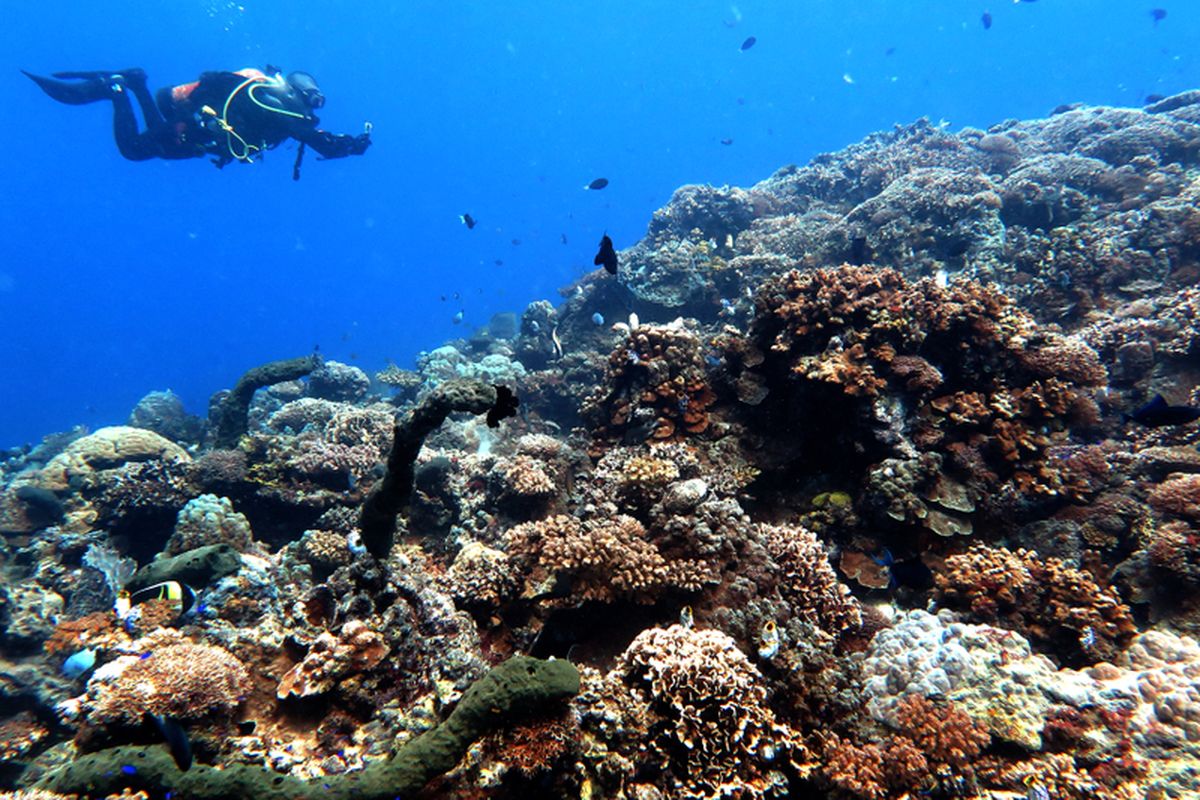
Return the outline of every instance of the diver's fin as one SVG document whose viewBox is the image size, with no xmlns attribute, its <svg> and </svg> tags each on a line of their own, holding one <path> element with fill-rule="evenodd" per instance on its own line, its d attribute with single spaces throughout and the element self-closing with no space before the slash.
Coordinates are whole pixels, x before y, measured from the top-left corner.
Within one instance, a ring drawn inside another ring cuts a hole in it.
<svg viewBox="0 0 1200 800">
<path fill-rule="evenodd" d="M 21 71 L 32 80 L 51 98 L 66 104 L 81 105 L 112 98 L 114 94 L 113 83 L 107 79 L 112 77 L 112 73 L 104 73 L 105 77 L 93 76 L 83 79 L 64 80 L 36 75 L 23 70 Z"/>
<path fill-rule="evenodd" d="M 88 71 L 64 71 L 52 73 L 52 77 L 57 79 L 80 80 L 98 79 L 110 83 L 121 81 L 128 84 L 146 83 L 146 73 L 142 68 L 133 67 L 128 69 L 118 70 Z"/>
</svg>

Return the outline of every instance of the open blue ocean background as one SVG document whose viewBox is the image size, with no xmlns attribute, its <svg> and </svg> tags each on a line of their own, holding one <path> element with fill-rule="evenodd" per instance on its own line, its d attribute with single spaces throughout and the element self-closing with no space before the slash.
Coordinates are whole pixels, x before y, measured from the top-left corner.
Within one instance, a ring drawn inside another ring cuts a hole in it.
<svg viewBox="0 0 1200 800">
<path fill-rule="evenodd" d="M 1166 18 L 1155 24 L 1149 3 L 1136 0 L 880 0 L 513 2 L 283 0 L 136 2 L 7 3 L 0 38 L 0 150 L 4 155 L 0 184 L 0 449 L 79 424 L 95 427 L 122 422 L 136 401 L 150 389 L 174 389 L 193 413 L 205 414 L 208 397 L 260 362 L 312 352 L 375 371 L 391 361 L 410 367 L 417 353 L 485 324 L 494 311 L 517 310 L 587 272 L 603 231 L 625 248 L 641 237 L 652 213 L 683 183 L 752 184 L 778 169 L 924 115 L 956 129 L 1044 115 L 1061 103 L 1140 105 L 1146 96 L 1200 87 L 1200 5 L 1165 1 Z M 375 144 L 364 157 L 322 162 L 309 153 L 300 182 L 290 180 L 294 150 L 280 147 L 261 163 L 216 169 L 205 161 L 126 163 L 112 144 L 110 103 L 71 108 L 51 101 L 18 72 L 144 67 L 152 88 L 186 82 L 206 70 L 268 65 L 313 72 L 328 97 L 322 127 L 355 134 L 370 120 Z M 597 176 L 612 181 L 603 192 L 581 188 Z M 465 211 L 480 221 L 473 231 L 458 222 Z M 751 35 L 758 43 L 743 53 L 738 46 Z"/>
</svg>

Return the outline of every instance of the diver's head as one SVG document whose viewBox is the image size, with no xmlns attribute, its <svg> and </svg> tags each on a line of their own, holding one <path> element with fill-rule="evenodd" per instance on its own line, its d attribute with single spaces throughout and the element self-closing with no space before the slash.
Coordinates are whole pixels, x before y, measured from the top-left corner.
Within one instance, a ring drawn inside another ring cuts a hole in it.
<svg viewBox="0 0 1200 800">
<path fill-rule="evenodd" d="M 325 102 L 325 98 L 314 77 L 305 72 L 296 71 L 289 74 L 286 79 L 289 85 L 301 96 L 308 107 L 314 110 L 322 108 Z"/>
</svg>

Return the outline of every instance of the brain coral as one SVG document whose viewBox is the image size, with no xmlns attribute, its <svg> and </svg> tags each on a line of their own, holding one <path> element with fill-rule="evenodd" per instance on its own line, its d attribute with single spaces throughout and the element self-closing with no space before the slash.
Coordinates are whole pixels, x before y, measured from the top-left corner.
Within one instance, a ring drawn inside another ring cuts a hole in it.
<svg viewBox="0 0 1200 800">
<path fill-rule="evenodd" d="M 88 475 L 98 470 L 115 468 L 127 463 L 146 461 L 191 462 L 191 457 L 181 447 L 152 431 L 124 426 L 113 426 L 99 429 L 95 432 L 72 442 L 63 451 L 50 460 L 40 474 L 39 485 L 55 491 L 64 491 L 69 487 L 71 479 Z"/>
</svg>

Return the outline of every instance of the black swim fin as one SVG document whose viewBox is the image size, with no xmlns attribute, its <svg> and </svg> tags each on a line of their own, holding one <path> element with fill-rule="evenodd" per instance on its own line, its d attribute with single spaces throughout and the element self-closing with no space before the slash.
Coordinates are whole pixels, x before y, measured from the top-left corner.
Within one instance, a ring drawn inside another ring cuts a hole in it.
<svg viewBox="0 0 1200 800">
<path fill-rule="evenodd" d="M 143 69 L 135 67 L 116 71 L 64 71 L 52 73 L 52 77 L 56 79 L 73 80 L 101 80 L 107 84 L 118 83 L 123 83 L 130 86 L 146 83 L 147 75 Z"/>
<path fill-rule="evenodd" d="M 23 70 L 21 71 L 32 80 L 50 97 L 64 104 L 81 105 L 113 98 L 114 92 L 111 83 L 98 77 L 83 79 L 62 80 L 36 75 Z"/>
</svg>

